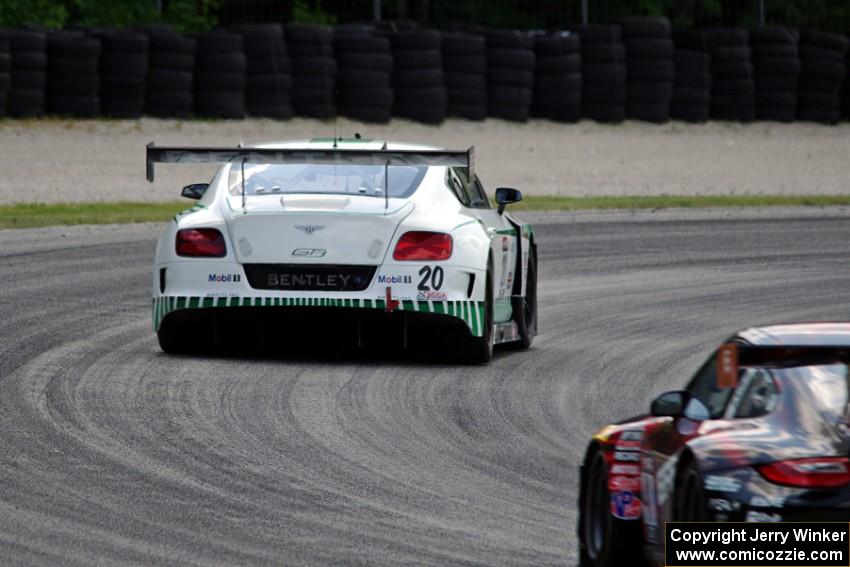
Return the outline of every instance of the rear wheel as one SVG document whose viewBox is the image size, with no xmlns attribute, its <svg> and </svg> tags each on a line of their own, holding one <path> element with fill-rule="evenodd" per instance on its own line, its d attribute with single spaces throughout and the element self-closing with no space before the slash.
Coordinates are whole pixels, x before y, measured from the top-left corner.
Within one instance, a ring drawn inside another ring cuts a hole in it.
<svg viewBox="0 0 850 567">
<path fill-rule="evenodd" d="M 474 364 L 481 364 L 489 362 L 492 358 L 494 342 L 493 329 L 493 279 L 492 270 L 489 265 L 488 268 L 485 283 L 486 287 L 485 294 L 485 302 L 481 324 L 483 329 L 483 333 L 481 337 L 469 337 L 464 345 L 463 358 L 466 362 Z"/>
<path fill-rule="evenodd" d="M 530 347 L 537 333 L 537 286 L 536 255 L 532 252 L 529 256 L 526 277 L 526 294 L 520 298 L 515 298 L 512 302 L 514 320 L 518 326 L 519 340 L 505 345 L 509 348 L 526 349 Z"/>
<path fill-rule="evenodd" d="M 581 484 L 579 527 L 580 561 L 581 567 L 613 567 L 623 565 L 646 565 L 642 549 L 642 533 L 640 521 L 622 521 L 610 515 L 611 497 L 609 493 L 607 468 L 603 453 L 597 449 L 586 461 L 586 473 Z"/>
<path fill-rule="evenodd" d="M 674 514 L 675 521 L 707 521 L 708 517 L 702 477 L 696 463 L 691 461 L 680 474 L 677 484 Z"/>
</svg>

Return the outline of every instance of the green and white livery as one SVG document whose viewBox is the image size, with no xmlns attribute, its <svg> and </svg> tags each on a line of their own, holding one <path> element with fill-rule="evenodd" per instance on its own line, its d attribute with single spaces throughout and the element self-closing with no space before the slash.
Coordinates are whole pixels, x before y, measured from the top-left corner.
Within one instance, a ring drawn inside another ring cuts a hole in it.
<svg viewBox="0 0 850 567">
<path fill-rule="evenodd" d="M 167 226 L 157 246 L 152 285 L 154 329 L 165 352 L 185 351 L 189 339 L 216 327 L 216 320 L 242 312 L 274 314 L 286 324 L 288 314 L 313 309 L 317 318 L 334 312 L 379 314 L 388 323 L 404 320 L 402 343 L 407 346 L 408 321 L 427 319 L 428 326 L 464 328 L 458 347 L 467 360 L 481 363 L 490 360 L 495 343 L 527 348 L 537 332 L 536 292 L 537 258 L 533 230 L 504 211 L 505 205 L 522 199 L 518 190 L 502 188 L 496 191 L 497 208 L 493 209 L 474 168 L 473 150 L 454 152 L 424 146 L 367 140 L 319 139 L 230 148 L 147 147 L 147 178 L 153 182 L 155 163 L 220 163 L 211 183 L 186 186 L 182 195 L 199 200 L 196 205 L 177 215 Z M 215 343 L 217 330 L 204 339 Z"/>
</svg>

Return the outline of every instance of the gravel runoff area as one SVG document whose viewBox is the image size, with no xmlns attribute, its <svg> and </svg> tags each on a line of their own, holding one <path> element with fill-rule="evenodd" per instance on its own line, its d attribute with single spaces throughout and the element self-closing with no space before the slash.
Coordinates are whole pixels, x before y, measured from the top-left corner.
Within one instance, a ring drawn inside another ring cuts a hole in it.
<svg viewBox="0 0 850 567">
<path fill-rule="evenodd" d="M 154 185 L 144 179 L 145 144 L 152 141 L 162 145 L 232 145 L 286 139 L 353 135 L 432 144 L 454 149 L 476 146 L 476 168 L 490 191 L 498 185 L 517 187 L 528 194 L 578 196 L 771 194 L 776 195 L 835 195 L 850 191 L 850 124 L 830 127 L 804 123 L 784 124 L 761 123 L 745 124 L 715 122 L 699 125 L 672 123 L 660 126 L 635 122 L 612 126 L 593 123 L 563 124 L 541 121 L 518 124 L 492 119 L 482 122 L 451 120 L 437 127 L 397 119 L 387 125 L 368 125 L 344 119 L 329 122 L 301 119 L 279 122 L 267 119 L 236 121 L 182 121 L 147 119 L 129 121 L 0 120 L 0 169 L 6 174 L 0 177 L 0 204 L 25 202 L 175 201 L 182 185 L 209 179 L 214 167 L 161 165 Z"/>
</svg>

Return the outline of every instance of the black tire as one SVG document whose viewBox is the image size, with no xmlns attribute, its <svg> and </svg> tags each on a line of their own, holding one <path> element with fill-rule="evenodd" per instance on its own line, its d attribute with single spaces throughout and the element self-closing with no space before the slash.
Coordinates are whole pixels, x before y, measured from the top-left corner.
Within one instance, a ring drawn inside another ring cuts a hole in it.
<svg viewBox="0 0 850 567">
<path fill-rule="evenodd" d="M 528 267 L 526 275 L 526 295 L 521 298 L 513 298 L 512 303 L 514 319 L 517 325 L 520 338 L 517 342 L 508 344 L 507 346 L 522 349 L 529 349 L 537 333 L 537 262 L 536 253 L 533 246 L 528 257 Z"/>
<path fill-rule="evenodd" d="M 577 73 L 581 71 L 582 65 L 582 60 L 580 55 L 576 54 L 568 54 L 551 57 L 546 57 L 542 58 L 538 57 L 535 69 L 535 73 L 540 74 L 544 74 Z"/>
<path fill-rule="evenodd" d="M 47 69 L 47 56 L 45 52 L 29 51 L 25 52 L 13 52 L 11 59 L 11 64 L 14 69 L 31 70 L 41 71 Z"/>
<path fill-rule="evenodd" d="M 533 71 L 535 64 L 535 56 L 533 51 L 524 49 L 489 49 L 487 56 L 489 65 L 496 65 L 500 67 L 509 67 L 524 70 Z"/>
<path fill-rule="evenodd" d="M 640 522 L 622 520 L 612 517 L 610 510 L 611 496 L 608 487 L 608 476 L 604 455 L 598 450 L 594 450 L 588 455 L 580 484 L 578 534 L 581 567 L 617 567 L 625 565 L 634 566 L 644 565 L 642 528 Z"/>
<path fill-rule="evenodd" d="M 799 58 L 825 60 L 840 63 L 844 63 L 844 54 L 841 52 L 812 45 L 801 45 L 799 49 Z"/>
<path fill-rule="evenodd" d="M 334 47 L 330 44 L 301 44 L 295 43 L 288 46 L 289 54 L 294 58 L 333 58 L 334 54 Z"/>
<path fill-rule="evenodd" d="M 338 53 L 347 52 L 358 54 L 390 54 L 392 46 L 389 40 L 386 38 L 368 35 L 348 35 L 350 36 L 335 37 L 334 42 L 335 49 Z"/>
<path fill-rule="evenodd" d="M 474 364 L 483 364 L 488 362 L 492 359 L 494 346 L 493 323 L 494 300 L 493 279 L 492 267 L 488 264 L 487 273 L 485 279 L 485 295 L 483 321 L 482 323 L 483 333 L 482 337 L 475 337 L 470 333 L 466 340 L 461 343 L 461 355 L 465 363 Z"/>
<path fill-rule="evenodd" d="M 196 73 L 194 80 L 194 87 L 196 91 L 213 91 L 221 93 L 227 92 L 244 93 L 246 86 L 246 78 L 244 74 L 227 72 L 213 72 L 205 71 Z"/>
<path fill-rule="evenodd" d="M 340 105 L 339 114 L 358 121 L 369 123 L 386 123 L 390 121 L 392 117 L 392 113 L 389 108 L 369 107 L 354 106 L 348 107 Z"/>
<path fill-rule="evenodd" d="M 149 54 L 149 64 L 151 70 L 162 70 L 191 71 L 194 69 L 194 54 L 188 53 L 171 52 L 159 50 L 152 50 Z"/>
<path fill-rule="evenodd" d="M 791 91 L 796 92 L 798 87 L 798 76 L 787 76 L 759 75 L 755 75 L 755 86 L 757 91 L 763 90 L 772 91 Z"/>
<path fill-rule="evenodd" d="M 486 108 L 488 97 L 488 93 L 486 89 L 481 88 L 477 89 L 447 89 L 449 105 L 464 106 L 482 106 Z"/>
<path fill-rule="evenodd" d="M 623 86 L 626 82 L 626 66 L 619 64 L 614 65 L 610 64 L 585 64 L 582 73 L 585 84 L 591 84 L 597 86 Z"/>
<path fill-rule="evenodd" d="M 582 95 L 583 103 L 593 105 L 608 105 L 623 106 L 627 99 L 627 92 L 625 86 L 617 88 L 601 87 L 584 83 L 582 87 Z"/>
<path fill-rule="evenodd" d="M 745 78 L 753 76 L 753 67 L 751 62 L 747 60 L 731 61 L 733 60 L 722 60 L 714 59 L 712 65 L 712 73 L 715 78 Z"/>
<path fill-rule="evenodd" d="M 488 84 L 486 75 L 482 74 L 448 73 L 444 74 L 444 81 L 447 88 L 457 90 L 472 90 L 477 91 L 482 90 L 486 90 Z"/>
<path fill-rule="evenodd" d="M 273 56 L 275 57 L 248 58 L 246 62 L 247 75 L 262 75 L 277 74 L 290 76 L 292 67 L 290 59 L 285 56 Z"/>
<path fill-rule="evenodd" d="M 578 34 L 571 34 L 563 33 L 558 35 L 544 36 L 539 36 L 535 37 L 534 46 L 535 53 L 539 56 L 548 57 L 559 56 L 569 54 L 578 54 L 580 47 L 580 42 Z"/>
<path fill-rule="evenodd" d="M 437 106 L 425 107 L 417 105 L 411 105 L 402 103 L 401 105 L 397 104 L 393 107 L 393 115 L 428 124 L 438 124 L 444 121 L 447 116 L 447 106 L 435 107 Z"/>
<path fill-rule="evenodd" d="M 843 53 L 847 51 L 848 45 L 848 39 L 843 36 L 819 31 L 807 30 L 800 33 L 800 44 L 808 44 L 827 49 L 829 49 Z"/>
<path fill-rule="evenodd" d="M 602 45 L 586 45 L 582 47 L 582 60 L 586 63 L 617 63 L 625 61 L 625 47 L 621 44 L 604 44 Z"/>
<path fill-rule="evenodd" d="M 673 55 L 674 50 L 673 41 L 669 39 L 627 39 L 625 43 L 626 47 L 626 51 L 629 57 L 646 58 L 670 59 Z"/>
<path fill-rule="evenodd" d="M 463 33 L 444 33 L 442 40 L 442 49 L 444 53 L 468 55 L 473 54 L 484 54 L 486 49 L 486 39 L 482 36 Z"/>
<path fill-rule="evenodd" d="M 799 50 L 796 44 L 754 44 L 752 48 L 754 58 L 795 58 L 799 57 Z"/>
<path fill-rule="evenodd" d="M 193 79 L 193 75 L 188 72 L 156 69 L 151 71 L 148 77 L 148 84 L 151 89 L 157 90 L 161 90 L 183 91 L 192 89 Z"/>
<path fill-rule="evenodd" d="M 491 67 L 488 73 L 488 83 L 491 85 L 510 86 L 514 86 L 526 88 L 532 88 L 534 85 L 534 73 L 530 71 L 498 67 Z"/>
<path fill-rule="evenodd" d="M 243 39 L 241 35 L 234 33 L 229 33 L 217 31 L 213 31 L 199 34 L 196 39 L 197 43 L 197 53 L 205 55 L 218 53 L 220 54 L 239 53 L 243 52 Z"/>
<path fill-rule="evenodd" d="M 358 88 L 340 92 L 338 98 L 340 105 L 349 108 L 361 107 L 366 108 L 377 108 L 389 110 L 393 105 L 395 98 L 395 93 L 392 89 L 386 88 L 366 87 L 368 88 Z"/>
<path fill-rule="evenodd" d="M 12 84 L 15 89 L 28 90 L 44 90 L 47 82 L 47 74 L 42 71 L 17 71 L 12 73 Z"/>
<path fill-rule="evenodd" d="M 199 53 L 195 58 L 195 66 L 196 70 L 204 70 L 214 72 L 240 72 L 244 73 L 246 69 L 246 57 L 243 53 L 236 52 L 232 53 Z"/>
<path fill-rule="evenodd" d="M 44 51 L 47 46 L 47 37 L 45 33 L 40 31 L 22 30 L 11 30 L 9 33 L 10 45 L 13 52 L 26 51 Z"/>
<path fill-rule="evenodd" d="M 677 71 L 675 77 L 675 85 L 680 86 L 699 89 L 710 90 L 712 83 L 712 75 L 709 73 L 685 73 Z"/>
<path fill-rule="evenodd" d="M 293 106 L 295 115 L 310 118 L 325 119 L 334 118 L 337 114 L 336 108 L 334 104 L 332 104 L 321 102 L 313 103 L 307 102 L 305 103 L 294 103 Z"/>
<path fill-rule="evenodd" d="M 268 75 L 256 75 L 247 77 L 246 90 L 249 93 L 273 93 L 284 92 L 288 93 L 292 88 L 292 81 L 290 75 L 274 74 Z"/>
<path fill-rule="evenodd" d="M 608 104 L 583 101 L 582 106 L 582 117 L 602 123 L 618 123 L 624 121 L 626 117 L 625 106 L 622 104 Z"/>
<path fill-rule="evenodd" d="M 675 120 L 698 123 L 705 122 L 710 119 L 709 104 L 695 104 L 677 103 L 675 99 L 670 106 L 670 117 Z"/>
<path fill-rule="evenodd" d="M 673 95 L 673 87 L 672 83 L 650 83 L 630 82 L 628 86 L 628 101 L 641 101 L 651 103 L 669 103 Z"/>
<path fill-rule="evenodd" d="M 692 89 L 684 87 L 676 87 L 673 93 L 673 97 L 671 100 L 671 105 L 689 105 L 708 106 L 710 103 L 711 96 L 709 91 L 701 89 Z"/>
<path fill-rule="evenodd" d="M 641 59 L 629 59 L 627 63 L 627 75 L 629 81 L 650 82 L 660 81 L 667 82 L 673 82 L 675 71 L 672 61 Z"/>
<path fill-rule="evenodd" d="M 709 519 L 702 476 L 695 461 L 691 460 L 677 475 L 674 494 L 673 511 L 673 521 L 682 521 L 697 522 L 708 521 Z"/>
<path fill-rule="evenodd" d="M 48 109 L 51 114 L 67 115 L 79 117 L 93 117 L 100 113 L 99 96 L 58 96 L 52 95 L 48 97 Z"/>
<path fill-rule="evenodd" d="M 544 94 L 555 93 L 559 94 L 574 93 L 581 93 L 582 89 L 582 78 L 580 74 L 567 75 L 546 77 L 538 77 L 534 85 L 534 92 Z"/>
<path fill-rule="evenodd" d="M 442 55 L 440 51 L 436 50 L 398 50 L 393 53 L 393 57 L 396 69 L 431 69 L 442 68 Z"/>
<path fill-rule="evenodd" d="M 393 57 L 388 54 L 374 54 L 346 53 L 337 53 L 337 61 L 340 69 L 355 70 L 370 70 L 386 72 L 391 72 L 393 69 Z"/>
<path fill-rule="evenodd" d="M 825 60 L 814 59 L 810 60 L 804 59 L 802 62 L 802 74 L 807 77 L 815 77 L 842 82 L 846 75 L 847 70 L 844 64 L 837 63 Z"/>
<path fill-rule="evenodd" d="M 674 54 L 673 59 L 677 74 L 681 71 L 689 73 L 702 73 L 711 71 L 711 56 L 701 51 L 696 51 L 677 49 Z"/>
<path fill-rule="evenodd" d="M 293 71 L 293 75 L 297 75 L 300 77 L 331 77 L 335 76 L 337 69 L 337 65 L 336 61 L 330 58 L 318 57 L 314 58 L 292 58 Z"/>
<path fill-rule="evenodd" d="M 778 26 L 767 26 L 760 28 L 751 30 L 750 33 L 751 42 L 755 44 L 782 45 L 791 45 L 796 44 L 799 40 L 799 34 L 796 30 Z"/>
<path fill-rule="evenodd" d="M 399 69 L 393 74 L 392 79 L 393 83 L 398 87 L 404 88 L 409 87 L 430 87 L 441 86 L 445 83 L 442 69 Z M 389 74 L 386 74 L 385 79 L 389 84 Z M 374 86 L 383 86 L 377 84 Z M 362 84 L 370 84 L 368 83 L 359 83 Z"/>
<path fill-rule="evenodd" d="M 48 95 L 55 95 L 75 97 L 82 96 L 90 97 L 98 94 L 100 87 L 100 81 L 97 75 L 84 75 L 75 77 L 71 76 L 50 76 L 48 83 Z"/>
<path fill-rule="evenodd" d="M 800 74 L 801 64 L 799 59 L 785 58 L 761 58 L 754 61 L 754 69 L 755 73 L 760 74 L 776 76 L 786 76 L 795 77 Z"/>
<path fill-rule="evenodd" d="M 486 73 L 487 67 L 487 58 L 485 54 L 475 55 L 460 55 L 450 54 L 443 57 L 443 66 L 446 71 L 479 74 Z"/>
<path fill-rule="evenodd" d="M 287 44 L 281 39 L 254 39 L 246 38 L 244 42 L 244 52 L 248 59 L 250 65 L 251 59 L 275 57 L 284 57 L 288 56 L 288 51 Z"/>
<path fill-rule="evenodd" d="M 416 30 L 400 32 L 390 37 L 394 49 L 417 50 L 435 50 L 441 48 L 442 39 L 439 31 L 431 29 Z"/>
<path fill-rule="evenodd" d="M 406 106 L 410 105 L 417 106 L 435 108 L 445 107 L 447 103 L 447 90 L 443 87 L 431 87 L 429 88 L 399 88 L 395 89 L 395 103 L 399 106 Z"/>
<path fill-rule="evenodd" d="M 667 122 L 670 118 L 669 109 L 669 103 L 650 103 L 642 101 L 629 101 L 626 105 L 626 111 L 628 118 L 658 124 Z"/>
<path fill-rule="evenodd" d="M 137 54 L 123 54 L 107 57 L 105 56 L 100 59 L 99 66 L 99 72 L 103 75 L 138 76 L 144 77 L 148 70 L 149 64 L 148 55 L 145 53 Z"/>
</svg>

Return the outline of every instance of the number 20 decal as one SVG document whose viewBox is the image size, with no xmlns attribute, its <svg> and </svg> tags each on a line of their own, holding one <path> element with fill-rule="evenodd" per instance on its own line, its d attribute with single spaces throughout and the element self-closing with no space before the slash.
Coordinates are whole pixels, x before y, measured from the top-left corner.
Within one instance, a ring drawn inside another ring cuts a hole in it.
<svg viewBox="0 0 850 567">
<path fill-rule="evenodd" d="M 433 268 L 427 265 L 420 269 L 418 273 L 422 278 L 417 288 L 422 291 L 439 290 L 442 286 L 444 279 L 444 273 L 442 267 L 438 266 Z"/>
</svg>

